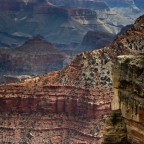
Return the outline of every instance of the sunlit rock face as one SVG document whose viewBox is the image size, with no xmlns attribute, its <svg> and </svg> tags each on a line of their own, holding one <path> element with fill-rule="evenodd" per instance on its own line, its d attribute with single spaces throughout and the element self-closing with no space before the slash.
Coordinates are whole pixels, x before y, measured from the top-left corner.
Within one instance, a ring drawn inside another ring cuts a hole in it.
<svg viewBox="0 0 144 144">
<path fill-rule="evenodd" d="M 12 140 L 16 143 L 20 143 L 22 138 L 28 140 L 32 143 L 37 144 L 39 140 L 43 142 L 46 140 L 53 143 L 59 143 L 66 142 L 70 143 L 101 144 L 104 136 L 104 127 L 103 118 L 107 118 L 107 116 L 110 111 L 111 100 L 115 92 L 112 89 L 111 73 L 110 72 L 113 64 L 119 55 L 128 55 L 143 51 L 144 38 L 143 27 L 143 16 L 138 20 L 137 20 L 134 26 L 121 35 L 110 45 L 102 49 L 81 53 L 66 67 L 58 71 L 53 72 L 23 81 L 19 83 L 4 85 L 0 85 L 0 103 L 1 121 L 0 125 L 1 127 L 0 132 L 1 140 L 6 142 L 8 138 L 13 138 Z M 118 115 L 120 120 L 123 124 L 123 120 L 118 113 Z M 125 128 L 122 124 L 122 132 Z M 119 128 L 121 125 L 117 125 Z"/>
<path fill-rule="evenodd" d="M 144 139 L 144 126 L 143 128 L 144 118 L 143 116 L 144 112 L 144 84 L 143 86 L 144 80 L 144 53 L 137 55 L 136 56 L 132 55 L 126 56 L 120 56 L 119 55 L 118 60 L 113 69 L 112 76 L 113 74 L 113 81 L 114 89 L 118 95 L 114 95 L 114 98 L 112 102 L 112 108 L 113 110 L 118 109 L 120 109 L 124 120 L 126 125 L 127 135 L 128 142 L 140 144 L 143 143 Z"/>
<path fill-rule="evenodd" d="M 124 55 L 118 56 L 116 60 L 113 65 L 111 74 L 112 76 L 113 86 L 113 90 L 114 94 L 112 99 L 111 108 L 111 112 L 104 120 L 104 131 L 103 144 L 124 144 L 122 143 L 129 144 L 139 144 L 143 143 L 144 139 L 144 129 L 143 125 L 144 121 L 143 117 L 144 111 L 143 107 L 144 99 L 143 100 L 144 92 L 143 94 L 144 86 L 143 87 L 144 79 L 144 53 L 138 53 L 134 51 L 133 55 Z M 133 29 L 143 32 L 143 15 L 136 20 L 135 24 L 130 28 Z M 134 47 L 136 48 L 139 43 L 137 43 Z M 139 39 L 141 39 L 140 36 Z"/>
</svg>

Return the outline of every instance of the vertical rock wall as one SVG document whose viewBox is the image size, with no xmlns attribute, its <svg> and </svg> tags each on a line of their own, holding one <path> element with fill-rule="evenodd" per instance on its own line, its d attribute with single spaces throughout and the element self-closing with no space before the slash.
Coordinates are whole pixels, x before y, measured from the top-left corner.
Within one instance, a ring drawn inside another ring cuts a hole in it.
<svg viewBox="0 0 144 144">
<path fill-rule="evenodd" d="M 144 53 L 142 53 L 137 55 L 121 56 L 118 57 L 117 61 L 113 67 L 112 71 L 113 83 L 114 91 L 115 93 L 112 102 L 112 113 L 113 113 L 117 110 L 121 110 L 121 118 L 123 118 L 124 122 L 123 126 L 126 125 L 126 136 L 128 141 L 132 144 L 143 144 L 144 142 Z M 110 129 L 114 128 L 112 133 L 116 136 L 121 128 L 122 130 L 121 126 L 114 134 L 114 132 L 116 129 L 109 124 L 106 122 L 105 130 L 106 129 L 107 130 L 108 125 L 112 127 Z M 119 124 L 123 122 L 120 121 L 120 122 L 113 117 Z M 119 143 L 121 141 L 120 136 L 118 139 Z M 108 140 L 105 139 L 106 143 L 109 143 Z M 110 133 L 108 136 L 109 140 L 110 138 Z"/>
</svg>

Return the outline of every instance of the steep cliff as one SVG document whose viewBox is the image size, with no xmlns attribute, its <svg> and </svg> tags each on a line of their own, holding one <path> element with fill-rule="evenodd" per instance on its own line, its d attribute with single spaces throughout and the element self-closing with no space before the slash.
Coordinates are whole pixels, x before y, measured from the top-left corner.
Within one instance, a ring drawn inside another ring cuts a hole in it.
<svg viewBox="0 0 144 144">
<path fill-rule="evenodd" d="M 144 40 L 144 28 L 143 26 L 144 16 L 141 16 L 136 22 L 133 27 L 120 36 L 110 45 L 102 49 L 86 52 L 79 55 L 73 61 L 73 62 L 63 69 L 43 75 L 18 83 L 6 85 L 0 85 L 0 102 L 1 120 L 0 131 L 1 141 L 6 142 L 12 137 L 12 142 L 19 143 L 23 140 L 30 140 L 28 141 L 33 144 L 41 143 L 45 141 L 56 144 L 57 143 L 72 143 L 99 144 L 102 142 L 103 134 L 103 119 L 110 111 L 110 105 L 113 94 L 112 85 L 110 74 L 112 63 L 115 62 L 117 56 L 127 54 L 132 54 L 138 52 L 143 51 Z M 119 121 L 123 122 L 120 116 Z M 122 131 L 126 129 L 122 126 Z M 121 126 L 117 124 L 117 128 Z"/>
<path fill-rule="evenodd" d="M 112 74 L 114 94 L 112 99 L 111 108 L 111 112 L 104 120 L 104 131 L 103 144 L 142 144 L 144 140 L 144 128 L 143 126 L 144 122 L 143 115 L 144 111 L 143 107 L 144 99 L 143 100 L 144 92 L 143 94 L 144 86 L 143 87 L 144 79 L 144 53 L 134 53 L 134 55 L 126 55 L 118 56 L 113 66 L 111 76 Z M 136 20 L 135 24 L 130 28 L 133 29 L 139 30 L 143 32 L 144 32 L 143 24 L 144 16 L 142 16 Z"/>
<path fill-rule="evenodd" d="M 144 141 L 144 92 L 144 53 L 138 54 L 140 55 L 119 56 L 117 61 L 112 71 L 113 78 L 113 82 L 114 90 L 115 94 L 112 103 L 112 110 L 116 110 L 119 109 L 121 110 L 122 118 L 124 119 L 126 126 L 127 134 L 127 138 L 130 143 L 135 144 L 142 144 Z"/>
</svg>

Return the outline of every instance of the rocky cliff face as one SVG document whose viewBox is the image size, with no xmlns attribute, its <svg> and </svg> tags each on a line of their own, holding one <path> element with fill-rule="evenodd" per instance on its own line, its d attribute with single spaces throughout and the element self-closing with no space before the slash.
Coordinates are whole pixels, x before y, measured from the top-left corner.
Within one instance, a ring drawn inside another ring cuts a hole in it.
<svg viewBox="0 0 144 144">
<path fill-rule="evenodd" d="M 126 125 L 127 134 L 127 138 L 130 143 L 135 144 L 133 143 L 142 144 L 144 140 L 144 126 L 143 128 L 144 120 L 143 114 L 144 112 L 144 98 L 143 100 L 144 92 L 144 84 L 143 86 L 144 80 L 144 54 L 139 54 L 141 55 L 133 56 L 134 55 L 126 56 L 119 56 L 117 62 L 114 67 L 112 72 L 113 78 L 113 82 L 115 94 L 112 103 L 112 110 L 115 110 L 120 109 L 121 113 Z"/>
<path fill-rule="evenodd" d="M 102 144 L 130 144 L 127 140 L 127 135 L 126 126 L 123 118 L 122 118 L 120 110 L 113 110 L 111 113 L 104 118 L 104 124 L 103 139 Z"/>
<path fill-rule="evenodd" d="M 134 26 L 123 34 L 118 36 L 118 38 L 110 45 L 102 49 L 86 52 L 79 55 L 73 61 L 73 62 L 63 69 L 40 76 L 18 83 L 0 86 L 0 92 L 1 130 L 1 140 L 5 142 L 11 138 L 12 138 L 12 142 L 19 143 L 23 140 L 29 140 L 29 142 L 35 144 L 39 141 L 47 141 L 51 143 L 62 143 L 66 142 L 71 143 L 99 144 L 102 143 L 104 126 L 103 125 L 103 119 L 110 111 L 110 105 L 113 94 L 112 85 L 110 74 L 112 63 L 115 62 L 117 56 L 127 54 L 132 54 L 138 52 L 143 51 L 144 46 L 143 20 L 144 16 L 141 16 L 136 22 Z M 117 128 L 122 127 L 121 132 L 125 130 L 125 126 L 117 124 Z M 123 122 L 123 121 L 119 115 L 119 121 Z M 130 140 L 132 135 L 129 134 Z"/>
<path fill-rule="evenodd" d="M 46 82 L 41 79 L 35 79 L 35 81 L 28 80 L 24 83 L 5 86 L 5 90 L 3 86 L 0 87 L 0 91 L 1 97 L 0 99 L 1 103 L 0 112 L 1 110 L 1 139 L 5 142 L 12 137 L 12 142 L 19 143 L 22 139 L 26 142 L 28 139 L 32 143 L 38 143 L 37 140 L 41 143 L 45 141 L 52 141 L 52 143 L 62 143 L 66 142 L 71 143 L 96 143 L 101 141 L 102 133 L 102 123 L 101 118 L 107 113 L 109 109 L 109 101 L 103 100 L 107 98 L 107 94 L 101 95 L 102 90 L 84 89 L 80 87 L 59 85 L 47 85 Z M 7 93 L 12 93 L 13 90 L 13 94 L 11 96 Z M 40 85 L 41 82 L 46 84 Z M 9 123 L 5 123 L 8 119 Z M 4 118 L 6 120 L 4 123 Z M 109 93 L 109 90 L 106 91 Z M 15 97 L 13 97 L 14 95 L 15 92 Z M 27 126 L 24 124 L 27 123 Z M 3 132 L 3 128 L 5 129 Z"/>
</svg>

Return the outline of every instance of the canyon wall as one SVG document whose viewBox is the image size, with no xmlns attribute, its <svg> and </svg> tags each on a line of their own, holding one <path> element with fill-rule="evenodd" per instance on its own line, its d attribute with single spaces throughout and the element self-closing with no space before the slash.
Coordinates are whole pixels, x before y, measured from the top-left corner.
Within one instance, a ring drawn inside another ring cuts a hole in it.
<svg viewBox="0 0 144 144">
<path fill-rule="evenodd" d="M 105 130 L 103 119 L 109 123 L 107 116 L 110 112 L 110 106 L 113 95 L 118 92 L 114 90 L 114 94 L 113 94 L 111 76 L 111 69 L 113 64 L 117 60 L 117 56 L 134 54 L 143 51 L 144 40 L 144 29 L 143 25 L 144 21 L 144 15 L 136 20 L 135 24 L 131 28 L 121 35 L 119 35 L 115 41 L 110 45 L 102 49 L 81 53 L 67 66 L 61 70 L 42 75 L 14 84 L 0 85 L 0 132 L 1 142 L 5 143 L 9 141 L 16 144 L 28 141 L 33 144 L 37 144 L 46 142 L 57 144 L 62 143 L 97 144 L 101 144 L 102 140 L 105 136 L 103 133 Z M 115 139 L 121 136 L 121 140 L 125 142 L 126 135 L 125 120 L 121 119 L 121 113 L 116 111 L 111 118 L 113 122 L 114 127 L 116 127 L 119 132 Z M 140 141 L 139 134 L 144 130 L 141 130 L 137 136 L 135 125 L 139 125 L 139 120 L 143 121 L 142 112 L 138 110 L 139 118 L 134 115 L 133 120 L 130 119 L 129 114 L 127 121 L 133 121 L 133 126 L 126 124 L 126 126 L 129 131 L 128 139 L 133 141 L 133 135 Z M 120 106 L 125 110 L 125 99 L 123 99 Z M 139 98 L 133 99 L 131 104 L 138 104 L 133 101 L 139 102 Z M 128 81 L 126 83 L 126 90 L 130 89 Z M 115 110 L 120 109 L 116 103 L 116 106 L 112 106 Z M 141 93 L 134 93 L 140 95 L 144 91 L 138 91 Z M 126 71 L 124 76 L 129 76 Z M 108 132 L 112 127 L 107 127 Z M 130 107 L 130 115 L 133 114 Z M 130 76 L 136 78 L 135 74 Z M 111 137 L 114 136 L 110 131 Z M 117 120 L 122 123 L 116 123 Z M 136 75 L 140 75 L 139 71 Z M 125 116 L 123 111 L 122 115 Z M 143 80 L 142 82 L 141 81 L 143 87 Z"/>
<path fill-rule="evenodd" d="M 40 80 L 34 80 L 35 87 L 32 86 L 34 82 L 22 84 L 12 84 L 0 87 L 0 129 L 1 131 L 0 136 L 2 142 L 8 142 L 8 141 L 17 143 L 24 142 L 28 142 L 36 144 L 44 142 L 52 141 L 53 144 L 59 143 L 63 143 L 66 141 L 69 143 L 83 143 L 87 144 L 92 142 L 93 143 L 101 142 L 102 133 L 103 125 L 102 120 L 103 116 L 107 114 L 110 108 L 110 102 L 107 93 L 102 95 L 102 91 L 106 90 L 109 94 L 109 89 L 103 89 L 99 90 L 91 89 L 84 89 L 79 87 L 69 86 L 48 85 L 42 86 L 38 86 L 36 81 Z"/>
<path fill-rule="evenodd" d="M 117 144 L 121 143 L 142 144 L 144 141 L 144 53 L 139 53 L 141 54 L 131 55 L 127 55 L 119 56 L 117 60 L 112 69 L 112 74 L 114 91 L 114 95 L 112 99 L 112 102 L 111 107 L 112 111 L 110 115 L 105 119 L 105 128 L 104 144 L 112 144 L 110 143 Z"/>
<path fill-rule="evenodd" d="M 144 141 L 144 125 L 143 127 L 144 121 L 144 72 L 144 54 L 139 54 L 141 55 L 133 56 L 119 56 L 116 65 L 113 69 L 113 82 L 115 94 L 114 97 L 117 96 L 119 97 L 115 99 L 112 102 L 112 110 L 118 109 L 119 108 L 126 124 L 127 132 L 127 140 L 133 144 L 142 144 Z"/>
</svg>

